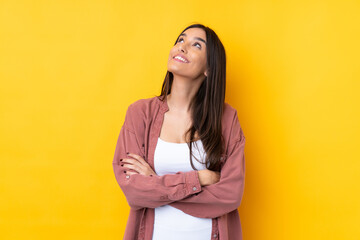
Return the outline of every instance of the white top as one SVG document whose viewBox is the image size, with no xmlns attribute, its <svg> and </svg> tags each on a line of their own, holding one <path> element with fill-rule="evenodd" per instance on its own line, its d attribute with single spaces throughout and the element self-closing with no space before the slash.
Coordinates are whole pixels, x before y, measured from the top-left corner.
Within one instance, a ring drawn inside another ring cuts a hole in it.
<svg viewBox="0 0 360 240">
<path fill-rule="evenodd" d="M 212 223 L 212 218 L 200 218 L 189 215 L 180 210 L 169 205 L 164 205 L 154 209 L 155 216 L 153 234 L 153 240 L 207 240 L 211 239 Z M 174 174 L 179 171 L 186 172 L 194 170 L 191 166 L 189 153 L 190 151 L 187 143 L 175 143 L 163 141 L 163 140 L 159 138 L 155 149 L 154 158 L 154 169 L 157 175 Z M 192 151 L 195 157 L 202 162 L 205 162 L 205 158 L 206 154 L 203 148 L 201 140 L 199 140 L 192 144 Z M 199 163 L 194 157 L 192 161 L 197 170 L 205 169 L 205 163 Z"/>
</svg>

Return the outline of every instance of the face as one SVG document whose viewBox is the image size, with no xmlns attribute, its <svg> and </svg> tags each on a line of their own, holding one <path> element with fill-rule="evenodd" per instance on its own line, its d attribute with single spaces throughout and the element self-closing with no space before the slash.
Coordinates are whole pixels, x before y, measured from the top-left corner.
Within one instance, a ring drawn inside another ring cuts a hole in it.
<svg viewBox="0 0 360 240">
<path fill-rule="evenodd" d="M 206 67 L 207 60 L 206 57 L 206 34 L 204 30 L 200 28 L 189 28 L 180 35 L 178 39 L 176 44 L 171 48 L 168 61 L 168 71 L 173 73 L 175 75 L 180 75 L 188 78 L 195 79 L 207 76 Z"/>
</svg>

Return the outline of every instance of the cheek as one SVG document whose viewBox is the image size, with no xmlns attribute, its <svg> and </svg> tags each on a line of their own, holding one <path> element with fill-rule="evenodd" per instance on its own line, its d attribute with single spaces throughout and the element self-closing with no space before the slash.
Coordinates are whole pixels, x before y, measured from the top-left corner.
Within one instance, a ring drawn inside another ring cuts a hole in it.
<svg viewBox="0 0 360 240">
<path fill-rule="evenodd" d="M 173 58 L 172 57 L 174 54 L 175 50 L 172 48 L 170 51 L 169 56 L 168 60 L 169 58 L 169 60 Z"/>
<path fill-rule="evenodd" d="M 207 61 L 206 56 L 198 56 L 196 61 L 197 65 L 199 68 L 203 68 L 206 67 Z"/>
</svg>

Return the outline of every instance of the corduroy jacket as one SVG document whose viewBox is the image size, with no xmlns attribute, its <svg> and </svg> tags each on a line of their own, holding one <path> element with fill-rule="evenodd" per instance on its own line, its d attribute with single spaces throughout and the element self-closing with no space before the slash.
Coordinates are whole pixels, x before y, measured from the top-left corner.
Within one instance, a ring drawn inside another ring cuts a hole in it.
<svg viewBox="0 0 360 240">
<path fill-rule="evenodd" d="M 125 196 L 130 207 L 130 211 L 123 239 L 128 240 L 152 240 L 154 221 L 154 208 L 167 204 L 195 217 L 206 218 L 212 218 L 212 239 L 223 240 L 231 239 L 242 240 L 242 229 L 238 210 L 243 196 L 245 179 L 245 162 L 244 153 L 245 137 L 238 118 L 237 111 L 227 103 L 224 103 L 224 109 L 222 117 L 222 133 L 225 140 L 225 151 L 220 159 L 221 163 L 220 180 L 215 184 L 204 186 L 200 185 L 197 171 L 182 172 L 180 171 L 175 174 L 145 176 L 140 174 L 129 175 L 124 172 L 128 169 L 121 165 L 120 159 L 128 158 L 127 152 L 133 153 L 142 156 L 154 170 L 154 152 L 163 122 L 165 112 L 169 110 L 166 98 L 162 101 L 157 97 L 136 100 L 127 109 L 125 119 L 119 134 L 112 163 L 116 180 Z M 171 161 L 171 155 L 168 160 Z"/>
</svg>

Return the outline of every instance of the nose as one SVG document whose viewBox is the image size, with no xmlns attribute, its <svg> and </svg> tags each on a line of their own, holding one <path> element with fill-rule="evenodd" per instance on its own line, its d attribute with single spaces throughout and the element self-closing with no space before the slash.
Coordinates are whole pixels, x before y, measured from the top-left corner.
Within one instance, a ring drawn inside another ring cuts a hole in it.
<svg viewBox="0 0 360 240">
<path fill-rule="evenodd" d="M 179 49 L 179 51 L 181 51 L 185 53 L 188 52 L 186 50 L 186 46 L 185 48 L 184 44 L 180 44 Z"/>
</svg>

